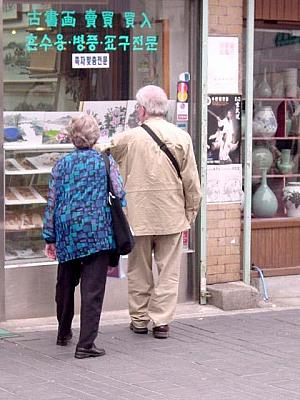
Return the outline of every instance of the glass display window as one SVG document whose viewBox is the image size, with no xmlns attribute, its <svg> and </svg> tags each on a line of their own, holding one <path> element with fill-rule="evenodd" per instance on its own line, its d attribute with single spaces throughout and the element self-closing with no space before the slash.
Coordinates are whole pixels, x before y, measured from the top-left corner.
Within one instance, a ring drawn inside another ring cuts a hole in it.
<svg viewBox="0 0 300 400">
<path fill-rule="evenodd" d="M 155 84 L 163 87 L 171 98 L 176 96 L 176 84 L 179 74 L 189 70 L 189 49 L 190 3 L 185 1 L 154 0 L 141 2 L 136 0 L 122 2 L 112 1 L 89 1 L 82 3 L 75 1 L 61 1 L 34 3 L 4 1 L 3 38 L 4 68 L 4 110 L 9 111 L 77 111 L 81 101 L 109 101 L 133 99 L 138 88 L 147 84 Z"/>
<path fill-rule="evenodd" d="M 293 216 L 300 216 L 300 96 L 300 30 L 294 31 L 255 29 L 254 59 L 254 89 L 253 148 L 253 216 L 257 218 L 267 218 Z M 298 194 L 294 194 L 297 190 Z"/>
</svg>

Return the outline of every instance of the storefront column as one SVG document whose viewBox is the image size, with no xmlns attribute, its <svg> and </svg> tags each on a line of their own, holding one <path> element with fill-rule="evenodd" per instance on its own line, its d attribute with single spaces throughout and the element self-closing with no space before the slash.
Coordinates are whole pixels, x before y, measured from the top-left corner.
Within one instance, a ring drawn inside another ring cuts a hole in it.
<svg viewBox="0 0 300 400">
<path fill-rule="evenodd" d="M 246 78 L 245 93 L 246 117 L 245 140 L 244 179 L 244 194 L 245 198 L 244 203 L 244 218 L 243 241 L 243 280 L 245 284 L 250 284 L 251 254 L 251 219 L 252 171 L 252 131 L 253 109 L 253 66 L 254 44 L 254 18 L 255 0 L 247 0 L 247 18 L 246 41 L 246 69 L 245 74 Z"/>
<path fill-rule="evenodd" d="M 1 128 L 0 143 L 1 148 L 0 155 L 0 180 L 0 197 L 1 201 L 0 212 L 0 221 L 1 225 L 0 234 L 0 297 L 0 321 L 5 319 L 5 281 L 4 258 L 4 228 L 3 230 L 4 222 L 4 171 L 3 148 L 3 114 L 1 111 L 0 116 L 0 130 Z M 0 70 L 0 94 L 1 92 L 0 101 L 0 109 L 3 110 L 3 66 Z M 3 7 L 2 0 L 0 0 L 0 31 L 3 32 L 3 18 L 2 13 Z M 3 60 L 3 48 L 4 47 L 0 46 L 0 59 Z"/>
<path fill-rule="evenodd" d="M 200 67 L 200 76 L 198 89 L 199 91 L 199 114 L 201 117 L 200 126 L 198 156 L 199 154 L 198 164 L 200 168 L 200 172 L 202 196 L 202 200 L 200 208 L 199 216 L 197 220 L 196 233 L 197 231 L 196 239 L 197 245 L 196 264 L 200 269 L 199 278 L 200 276 L 199 288 L 200 296 L 199 300 L 200 304 L 206 304 L 206 285 L 207 263 L 207 209 L 206 198 L 207 176 L 207 81 L 208 59 L 208 52 L 207 48 L 208 44 L 208 0 L 202 0 L 200 3 L 200 17 L 201 29 L 200 33 L 201 37 L 199 41 L 199 54 L 201 54 Z"/>
</svg>

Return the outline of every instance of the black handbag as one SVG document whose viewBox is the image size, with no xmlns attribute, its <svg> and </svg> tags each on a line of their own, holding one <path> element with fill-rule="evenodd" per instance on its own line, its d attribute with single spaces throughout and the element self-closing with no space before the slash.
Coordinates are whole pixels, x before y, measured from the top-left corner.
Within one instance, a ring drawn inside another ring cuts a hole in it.
<svg viewBox="0 0 300 400">
<path fill-rule="evenodd" d="M 123 211 L 120 199 L 117 195 L 115 195 L 114 191 L 110 177 L 110 162 L 108 157 L 106 153 L 102 153 L 103 159 L 105 163 L 107 175 L 108 189 L 108 202 L 111 209 L 114 238 L 116 243 L 116 250 L 112 251 L 117 259 L 119 255 L 125 255 L 129 254 L 132 250 L 134 246 L 134 238 L 130 227 L 126 217 Z"/>
</svg>

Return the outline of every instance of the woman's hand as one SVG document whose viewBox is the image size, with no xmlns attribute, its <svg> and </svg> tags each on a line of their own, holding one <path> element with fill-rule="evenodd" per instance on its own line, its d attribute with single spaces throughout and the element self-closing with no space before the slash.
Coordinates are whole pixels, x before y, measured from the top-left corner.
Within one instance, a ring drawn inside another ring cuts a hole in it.
<svg viewBox="0 0 300 400">
<path fill-rule="evenodd" d="M 54 261 L 56 260 L 56 247 L 54 243 L 50 243 L 52 244 L 46 244 L 45 251 L 45 255 L 49 258 Z"/>
</svg>

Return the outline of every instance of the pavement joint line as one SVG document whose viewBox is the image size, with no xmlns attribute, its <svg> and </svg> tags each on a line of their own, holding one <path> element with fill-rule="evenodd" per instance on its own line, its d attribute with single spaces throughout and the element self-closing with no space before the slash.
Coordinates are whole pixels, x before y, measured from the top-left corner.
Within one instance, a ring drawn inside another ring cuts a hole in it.
<svg viewBox="0 0 300 400">
<path fill-rule="evenodd" d="M 277 306 L 249 309 L 226 311 L 210 305 L 200 305 L 196 303 L 184 303 L 176 307 L 180 310 L 176 313 L 174 322 L 186 319 L 197 319 L 201 320 L 208 317 L 230 316 L 240 314 L 252 314 L 273 312 L 289 310 L 295 310 L 300 309 L 300 305 L 284 307 L 283 306 L 277 307 Z M 19 319 L 4 321 L 0 322 L 0 330 L 3 329 L 8 330 L 14 334 L 23 332 L 44 331 L 53 331 L 57 330 L 57 324 L 56 317 L 50 317 L 23 319 Z M 117 325 L 128 324 L 130 320 L 127 310 L 121 310 L 117 311 L 104 311 L 101 317 L 100 328 L 106 326 L 113 326 Z M 75 315 L 73 322 L 74 329 L 79 328 L 79 316 Z M 192 312 L 186 312 L 179 311 L 184 309 L 193 308 Z M 197 307 L 197 311 L 193 310 Z"/>
</svg>

